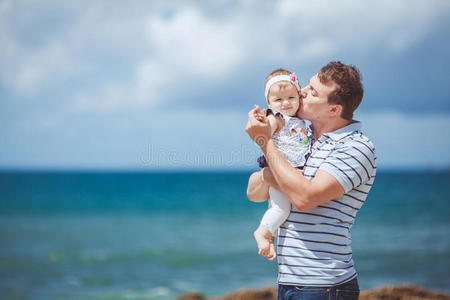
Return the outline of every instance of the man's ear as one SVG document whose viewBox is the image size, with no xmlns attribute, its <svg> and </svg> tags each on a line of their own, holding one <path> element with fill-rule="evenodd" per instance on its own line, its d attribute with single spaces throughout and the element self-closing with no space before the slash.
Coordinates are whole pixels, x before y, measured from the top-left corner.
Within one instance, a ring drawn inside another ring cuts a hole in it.
<svg viewBox="0 0 450 300">
<path fill-rule="evenodd" d="M 330 111 L 331 115 L 333 116 L 340 117 L 342 113 L 343 108 L 342 105 L 338 104 L 335 104 L 331 106 Z"/>
</svg>

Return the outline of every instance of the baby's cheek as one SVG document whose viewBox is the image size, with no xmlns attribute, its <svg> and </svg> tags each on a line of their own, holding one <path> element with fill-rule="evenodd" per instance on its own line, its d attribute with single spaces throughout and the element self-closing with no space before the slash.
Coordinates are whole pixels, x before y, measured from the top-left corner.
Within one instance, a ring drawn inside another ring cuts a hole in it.
<svg viewBox="0 0 450 300">
<path fill-rule="evenodd" d="M 272 103 L 271 106 L 274 110 L 279 111 L 280 111 L 281 107 L 282 106 L 277 104 L 279 103 Z"/>
</svg>

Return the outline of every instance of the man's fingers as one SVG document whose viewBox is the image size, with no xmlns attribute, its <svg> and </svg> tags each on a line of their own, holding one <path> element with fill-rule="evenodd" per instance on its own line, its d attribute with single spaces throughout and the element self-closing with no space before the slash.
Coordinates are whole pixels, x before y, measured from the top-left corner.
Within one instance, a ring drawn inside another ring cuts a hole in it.
<svg viewBox="0 0 450 300">
<path fill-rule="evenodd" d="M 254 123 L 258 121 L 253 117 L 249 117 L 245 128 L 247 132 L 256 124 Z"/>
<path fill-rule="evenodd" d="M 257 121 L 253 115 L 250 116 L 250 114 L 245 128 L 245 130 L 248 134 L 249 132 L 254 125 L 257 124 L 258 120 Z"/>
</svg>

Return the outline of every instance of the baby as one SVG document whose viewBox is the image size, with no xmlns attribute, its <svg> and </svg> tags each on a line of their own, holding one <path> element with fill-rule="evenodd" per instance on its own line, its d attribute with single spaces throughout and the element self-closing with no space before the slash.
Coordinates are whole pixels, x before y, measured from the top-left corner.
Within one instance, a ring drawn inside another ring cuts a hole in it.
<svg viewBox="0 0 450 300">
<path fill-rule="evenodd" d="M 295 116 L 300 106 L 300 87 L 296 75 L 284 69 L 277 69 L 268 75 L 265 82 L 265 95 L 269 109 L 265 111 L 272 131 L 272 139 L 275 145 L 290 164 L 294 167 L 302 169 L 306 160 L 305 156 L 308 151 L 310 142 L 307 135 L 305 121 Z M 270 204 L 269 208 L 265 213 L 258 228 L 254 233 L 255 238 L 259 249 L 259 254 L 273 260 L 276 256 L 275 252 L 274 237 L 280 225 L 286 220 L 289 215 L 291 210 L 291 206 L 290 202 L 284 194 L 270 186 L 269 192 L 270 198 Z M 268 166 L 263 155 L 258 160 L 260 167 Z M 263 115 L 255 114 L 256 118 L 260 120 L 264 119 Z"/>
</svg>

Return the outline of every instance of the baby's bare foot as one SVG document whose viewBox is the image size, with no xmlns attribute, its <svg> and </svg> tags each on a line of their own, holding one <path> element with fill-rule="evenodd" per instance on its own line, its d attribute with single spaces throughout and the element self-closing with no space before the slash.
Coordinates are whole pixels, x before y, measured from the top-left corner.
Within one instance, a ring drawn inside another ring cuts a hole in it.
<svg viewBox="0 0 450 300">
<path fill-rule="evenodd" d="M 254 236 L 257 243 L 259 249 L 258 254 L 266 257 L 270 260 L 274 260 L 275 256 L 274 239 L 271 233 L 264 225 L 260 224 L 257 230 L 254 232 Z"/>
</svg>

